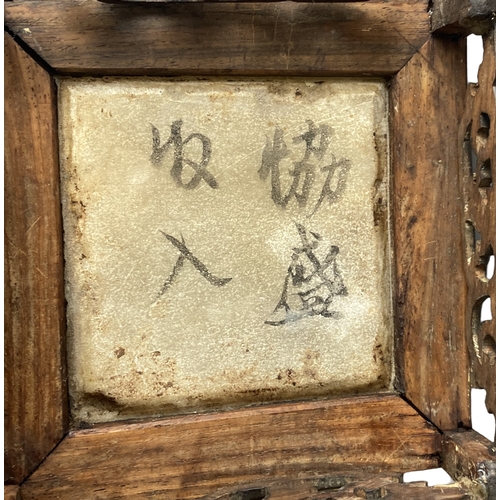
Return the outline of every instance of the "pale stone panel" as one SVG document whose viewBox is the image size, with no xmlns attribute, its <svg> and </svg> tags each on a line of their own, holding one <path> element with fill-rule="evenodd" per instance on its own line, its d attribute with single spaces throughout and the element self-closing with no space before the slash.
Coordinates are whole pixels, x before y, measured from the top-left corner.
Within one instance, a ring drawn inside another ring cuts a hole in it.
<svg viewBox="0 0 500 500">
<path fill-rule="evenodd" d="M 94 422 L 265 401 L 362 392 L 391 386 L 392 330 L 389 286 L 387 197 L 387 90 L 382 81 L 285 79 L 281 80 L 61 79 L 60 88 L 61 155 L 68 311 L 70 386 L 75 420 Z"/>
</svg>

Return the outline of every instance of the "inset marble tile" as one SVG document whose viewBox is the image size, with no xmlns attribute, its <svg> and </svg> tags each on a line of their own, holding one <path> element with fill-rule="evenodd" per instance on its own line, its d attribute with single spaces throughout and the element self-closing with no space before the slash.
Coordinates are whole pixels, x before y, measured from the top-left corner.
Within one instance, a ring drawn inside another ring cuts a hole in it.
<svg viewBox="0 0 500 500">
<path fill-rule="evenodd" d="M 60 86 L 61 155 L 68 311 L 70 384 L 73 416 L 78 421 L 92 422 L 192 411 L 238 404 L 361 392 L 390 387 L 392 335 L 389 277 L 387 202 L 387 90 L 379 80 L 302 80 L 137 79 L 61 79 Z"/>
</svg>

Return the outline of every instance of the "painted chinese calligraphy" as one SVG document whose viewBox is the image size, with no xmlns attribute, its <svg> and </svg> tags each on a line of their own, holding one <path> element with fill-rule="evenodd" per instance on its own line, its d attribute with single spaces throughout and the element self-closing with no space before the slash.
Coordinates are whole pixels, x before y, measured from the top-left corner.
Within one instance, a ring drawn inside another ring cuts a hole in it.
<svg viewBox="0 0 500 500">
<path fill-rule="evenodd" d="M 312 120 L 307 121 L 309 130 L 291 141 L 295 144 L 305 142 L 305 151 L 302 160 L 293 163 L 293 169 L 289 170 L 292 181 L 287 193 L 283 193 L 280 162 L 291 154 L 283 138 L 284 134 L 282 128 L 276 127 L 272 143 L 268 137 L 263 151 L 261 166 L 258 172 L 261 180 L 265 182 L 271 173 L 271 198 L 278 207 L 286 208 L 290 201 L 295 198 L 300 208 L 306 206 L 316 178 L 317 163 L 322 160 L 329 146 L 332 136 L 332 129 L 326 125 L 316 126 Z M 350 161 L 346 159 L 336 160 L 332 154 L 332 163 L 320 169 L 328 173 L 312 215 L 317 211 L 325 199 L 332 203 L 339 200 L 346 186 L 347 174 L 351 167 Z M 331 183 L 338 168 L 337 188 L 332 189 Z M 314 144 L 319 138 L 319 145 Z M 316 162 L 310 161 L 316 158 Z"/>
<path fill-rule="evenodd" d="M 159 166 L 168 152 L 171 145 L 173 144 L 174 150 L 174 159 L 171 171 L 171 175 L 178 186 L 190 190 L 195 189 L 199 184 L 202 179 L 213 189 L 218 188 L 218 183 L 214 176 L 206 169 L 211 157 L 211 142 L 209 138 L 199 133 L 192 133 L 184 141 L 182 138 L 181 128 L 183 123 L 181 119 L 172 123 L 170 137 L 161 147 L 160 133 L 156 127 L 152 124 L 153 147 L 150 159 L 151 163 L 155 166 Z M 185 146 L 191 141 L 196 139 L 199 140 L 202 146 L 201 159 L 199 163 L 185 157 L 184 152 Z M 184 182 L 182 178 L 183 169 L 186 164 L 190 166 L 195 172 L 193 176 L 188 182 Z"/>
<path fill-rule="evenodd" d="M 198 259 L 193 255 L 191 251 L 187 248 L 183 237 L 181 236 L 182 241 L 180 241 L 174 237 L 160 230 L 160 231 L 167 239 L 170 243 L 180 251 L 180 254 L 170 275 L 165 282 L 158 296 L 162 296 L 172 285 L 183 265 L 186 260 L 190 261 L 191 263 L 209 283 L 215 286 L 224 286 L 233 278 L 219 278 L 211 274 L 207 267 Z"/>
<path fill-rule="evenodd" d="M 265 321 L 266 324 L 278 326 L 312 316 L 318 315 L 331 318 L 338 318 L 340 314 L 332 309 L 334 296 L 347 296 L 347 290 L 337 266 L 336 259 L 340 249 L 334 245 L 328 245 L 325 257 L 321 261 L 317 255 L 322 238 L 319 234 L 306 230 L 304 226 L 296 224 L 301 240 L 302 246 L 294 248 L 280 300 L 273 312 L 272 319 Z"/>
<path fill-rule="evenodd" d="M 337 160 L 333 154 L 331 164 L 322 168 L 321 171 L 327 171 L 328 173 L 320 195 L 313 211 L 313 215 L 321 205 L 325 198 L 329 201 L 330 205 L 340 199 L 340 198 L 346 187 L 347 174 L 351 168 L 351 164 L 349 160 L 344 158 Z M 337 169 L 339 169 L 338 182 L 335 190 L 332 190 L 331 183 L 334 175 Z"/>
</svg>

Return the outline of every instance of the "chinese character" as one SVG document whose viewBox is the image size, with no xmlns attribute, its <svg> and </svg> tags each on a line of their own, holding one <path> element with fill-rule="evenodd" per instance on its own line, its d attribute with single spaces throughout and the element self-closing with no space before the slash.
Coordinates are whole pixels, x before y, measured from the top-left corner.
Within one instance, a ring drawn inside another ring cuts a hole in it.
<svg viewBox="0 0 500 500">
<path fill-rule="evenodd" d="M 304 140 L 306 147 L 302 161 L 292 163 L 294 167 L 288 174 L 292 177 L 292 183 L 287 194 L 282 194 L 280 164 L 281 160 L 289 156 L 290 152 L 283 139 L 283 130 L 277 127 L 275 131 L 273 142 L 268 139 L 262 155 L 261 167 L 258 172 L 261 180 L 265 181 L 271 172 L 271 196 L 276 205 L 286 207 L 294 196 L 302 208 L 307 202 L 311 188 L 315 178 L 315 165 L 309 162 L 311 154 L 321 161 L 331 139 L 331 128 L 323 124 L 317 128 L 312 121 L 308 119 L 309 130 L 300 136 L 293 138 L 294 145 Z M 318 146 L 314 146 L 314 141 L 319 134 L 320 142 Z"/>
<path fill-rule="evenodd" d="M 351 167 L 351 162 L 347 159 L 344 158 L 337 161 L 334 155 L 332 155 L 332 163 L 329 165 L 322 168 L 321 171 L 327 171 L 328 173 L 319 198 L 314 209 L 313 214 L 317 211 L 325 198 L 329 201 L 330 205 L 339 200 L 346 187 L 347 174 Z M 336 189 L 332 190 L 331 185 L 332 179 L 338 167 L 339 171 Z"/>
<path fill-rule="evenodd" d="M 318 256 L 320 244 L 324 243 L 320 235 L 306 230 L 301 224 L 296 224 L 302 243 L 300 247 L 294 248 L 281 296 L 270 320 L 265 321 L 266 324 L 277 326 L 296 321 L 308 317 L 318 315 L 329 318 L 339 318 L 341 314 L 333 309 L 333 301 L 335 296 L 344 296 L 348 294 L 336 262 L 336 258 L 340 249 L 334 245 L 327 245 L 322 259 Z"/>
<path fill-rule="evenodd" d="M 186 260 L 190 261 L 191 263 L 209 283 L 215 286 L 224 286 L 233 278 L 219 278 L 211 274 L 207 267 L 189 251 L 185 244 L 184 238 L 181 236 L 182 241 L 180 241 L 174 237 L 162 231 L 160 231 L 167 239 L 171 244 L 179 250 L 180 254 L 170 275 L 165 282 L 159 295 L 162 296 L 172 285 L 174 281 L 184 264 Z"/>
<path fill-rule="evenodd" d="M 280 169 L 280 162 L 291 154 L 283 138 L 284 134 L 282 128 L 276 127 L 272 142 L 268 137 L 262 156 L 261 166 L 258 172 L 261 180 L 266 181 L 271 173 L 271 198 L 278 207 L 286 208 L 290 201 L 295 198 L 300 208 L 306 206 L 316 179 L 316 173 L 331 141 L 332 135 L 332 128 L 326 125 L 316 126 L 313 121 L 307 120 L 308 131 L 292 139 L 293 144 L 305 144 L 305 151 L 301 161 L 293 162 L 293 168 L 287 172 L 292 179 L 288 192 L 284 193 L 282 185 L 282 173 Z M 326 198 L 331 203 L 339 200 L 346 186 L 347 173 L 350 168 L 350 161 L 346 159 L 336 160 L 332 154 L 332 164 L 320 169 L 321 172 L 328 172 L 319 198 L 311 215 L 315 213 Z M 331 186 L 336 169 L 339 168 L 337 187 L 333 190 Z"/>
<path fill-rule="evenodd" d="M 218 188 L 218 184 L 214 176 L 206 169 L 211 157 L 211 142 L 209 138 L 199 133 L 192 133 L 183 141 L 181 132 L 182 120 L 177 120 L 172 123 L 170 137 L 160 148 L 160 133 L 156 127 L 152 124 L 153 148 L 150 160 L 154 166 L 159 166 L 173 144 L 174 149 L 173 153 L 174 159 L 171 171 L 171 175 L 178 186 L 190 190 L 195 189 L 199 184 L 202 179 L 213 189 Z M 196 140 L 200 141 L 202 147 L 201 156 L 201 160 L 197 162 L 184 157 L 184 148 L 191 140 Z M 190 166 L 194 171 L 193 177 L 186 183 L 182 181 L 182 173 L 185 165 Z"/>
</svg>

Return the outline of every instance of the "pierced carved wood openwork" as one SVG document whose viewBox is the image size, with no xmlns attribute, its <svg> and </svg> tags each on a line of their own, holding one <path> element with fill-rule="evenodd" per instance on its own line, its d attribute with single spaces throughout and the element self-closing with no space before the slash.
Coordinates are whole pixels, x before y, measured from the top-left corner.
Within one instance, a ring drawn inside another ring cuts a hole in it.
<svg viewBox="0 0 500 500">
<path fill-rule="evenodd" d="M 462 153 L 465 226 L 466 266 L 465 272 L 468 286 L 467 305 L 467 338 L 472 370 L 471 386 L 487 390 L 486 405 L 489 412 L 495 413 L 496 334 L 494 313 L 496 300 L 494 267 L 495 251 L 495 129 L 496 125 L 495 108 L 495 31 L 483 36 L 484 58 L 479 71 L 478 84 L 469 84 L 466 99 L 466 106 L 460 129 Z"/>
</svg>

